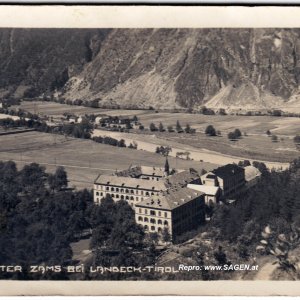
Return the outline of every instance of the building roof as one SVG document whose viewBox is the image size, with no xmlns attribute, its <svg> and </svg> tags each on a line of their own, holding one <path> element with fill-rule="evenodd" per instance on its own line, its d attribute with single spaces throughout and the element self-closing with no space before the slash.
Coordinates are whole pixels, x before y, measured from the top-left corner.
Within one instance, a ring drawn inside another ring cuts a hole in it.
<svg viewBox="0 0 300 300">
<path fill-rule="evenodd" d="M 194 190 L 187 188 L 179 188 L 181 189 L 172 190 L 170 189 L 162 192 L 158 195 L 152 196 L 140 202 L 135 205 L 137 207 L 141 206 L 142 207 L 146 207 L 155 209 L 159 209 L 172 210 L 191 201 L 200 196 L 205 194 L 203 192 Z"/>
<path fill-rule="evenodd" d="M 196 171 L 192 170 L 187 170 L 169 176 L 165 179 L 168 186 L 169 187 L 173 186 L 180 187 L 184 187 L 188 184 L 198 179 L 200 180 L 199 174 Z"/>
<path fill-rule="evenodd" d="M 229 164 L 222 166 L 211 171 L 213 173 L 219 177 L 222 178 L 234 176 L 234 175 L 239 173 L 244 172 L 244 169 L 235 164 Z"/>
<path fill-rule="evenodd" d="M 216 186 L 203 185 L 195 184 L 188 184 L 188 188 L 202 192 L 207 195 L 212 196 L 216 196 L 220 188 Z"/>
<path fill-rule="evenodd" d="M 150 190 L 161 191 L 166 189 L 166 184 L 162 181 L 145 180 L 136 178 L 110 175 L 101 175 L 99 176 L 98 176 L 94 183 L 97 184 L 112 185 L 122 187 L 122 186 L 132 188 L 137 188 Z"/>
<path fill-rule="evenodd" d="M 261 175 L 261 173 L 256 167 L 252 166 L 246 166 L 245 168 L 244 166 L 245 172 L 245 179 L 246 181 L 250 181 L 257 177 L 260 177 Z"/>
</svg>

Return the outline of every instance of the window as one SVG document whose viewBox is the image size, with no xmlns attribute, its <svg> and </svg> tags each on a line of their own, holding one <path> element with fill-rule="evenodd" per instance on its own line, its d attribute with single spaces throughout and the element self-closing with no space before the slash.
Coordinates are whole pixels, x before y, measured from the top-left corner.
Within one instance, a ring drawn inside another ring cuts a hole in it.
<svg viewBox="0 0 300 300">
<path fill-rule="evenodd" d="M 111 197 L 114 198 L 116 196 L 113 194 L 111 194 Z"/>
<path fill-rule="evenodd" d="M 136 197 L 136 201 L 139 201 L 139 199 L 140 198 Z"/>
<path fill-rule="evenodd" d="M 156 214 L 157 213 L 153 210 L 150 210 L 150 215 L 155 216 Z"/>
<path fill-rule="evenodd" d="M 121 193 L 124 193 L 124 189 L 121 189 Z"/>
<path fill-rule="evenodd" d="M 144 227 L 145 230 L 148 230 L 148 226 L 146 224 Z"/>
<path fill-rule="evenodd" d="M 116 194 L 116 198 L 119 198 L 119 196 L 120 195 Z"/>
<path fill-rule="evenodd" d="M 167 217 L 167 212 L 165 212 L 164 215 L 164 217 Z"/>
<path fill-rule="evenodd" d="M 148 210 L 146 208 L 145 210 L 145 214 L 148 214 Z"/>
<path fill-rule="evenodd" d="M 138 218 L 138 221 L 143 221 L 143 219 L 140 215 Z"/>
<path fill-rule="evenodd" d="M 151 226 L 151 230 L 154 231 L 155 231 L 155 226 Z"/>
<path fill-rule="evenodd" d="M 145 217 L 144 220 L 144 222 L 148 222 L 149 221 L 147 217 Z"/>
<path fill-rule="evenodd" d="M 152 218 L 151 217 L 150 221 L 152 224 L 156 224 L 156 220 Z"/>
<path fill-rule="evenodd" d="M 164 225 L 168 226 L 168 221 L 164 221 Z"/>
<path fill-rule="evenodd" d="M 103 193 L 101 191 L 100 196 L 103 196 Z"/>
<path fill-rule="evenodd" d="M 131 193 L 134 194 L 134 190 L 131 190 Z"/>
<path fill-rule="evenodd" d="M 126 196 L 126 200 L 129 200 L 129 196 Z"/>
<path fill-rule="evenodd" d="M 149 192 L 146 192 L 146 196 L 149 196 Z"/>
<path fill-rule="evenodd" d="M 106 190 L 109 191 L 109 187 L 106 187 Z"/>
<path fill-rule="evenodd" d="M 158 231 L 159 233 L 162 232 L 162 228 L 158 227 Z"/>
<path fill-rule="evenodd" d="M 115 191 L 114 186 L 113 188 L 112 186 L 111 191 Z"/>
<path fill-rule="evenodd" d="M 161 212 L 159 210 L 158 215 L 159 216 L 161 216 Z"/>
<path fill-rule="evenodd" d="M 139 209 L 139 213 L 142 213 L 142 209 L 140 207 Z"/>
<path fill-rule="evenodd" d="M 116 192 L 119 192 L 119 188 L 116 188 Z"/>
<path fill-rule="evenodd" d="M 129 190 L 127 188 L 125 192 L 128 193 L 129 193 Z"/>
<path fill-rule="evenodd" d="M 158 224 L 162 224 L 162 220 L 158 220 Z"/>
<path fill-rule="evenodd" d="M 121 195 L 121 200 L 124 200 L 124 195 Z"/>
<path fill-rule="evenodd" d="M 130 200 L 134 200 L 134 197 L 132 196 L 131 195 Z"/>
</svg>

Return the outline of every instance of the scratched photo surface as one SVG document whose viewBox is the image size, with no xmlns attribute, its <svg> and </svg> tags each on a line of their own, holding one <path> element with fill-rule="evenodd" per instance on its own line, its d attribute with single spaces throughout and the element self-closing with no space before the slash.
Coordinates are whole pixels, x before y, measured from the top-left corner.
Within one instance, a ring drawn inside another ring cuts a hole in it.
<svg viewBox="0 0 300 300">
<path fill-rule="evenodd" d="M 84 28 L 46 28 L 14 26 L 0 26 L 0 281 L 104 281 L 173 282 L 177 281 L 200 282 L 223 282 L 296 281 L 300 279 L 300 183 L 300 27 L 215 26 L 198 28 L 188 28 L 178 27 L 115 28 L 111 26 Z"/>
</svg>

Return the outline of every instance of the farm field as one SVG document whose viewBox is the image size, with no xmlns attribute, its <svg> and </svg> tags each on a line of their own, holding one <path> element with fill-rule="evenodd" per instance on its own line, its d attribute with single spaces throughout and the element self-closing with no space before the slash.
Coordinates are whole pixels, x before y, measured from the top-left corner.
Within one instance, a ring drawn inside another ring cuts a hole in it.
<svg viewBox="0 0 300 300">
<path fill-rule="evenodd" d="M 93 182 L 98 174 L 108 174 L 118 170 L 127 168 L 131 165 L 141 164 L 151 166 L 164 166 L 165 158 L 161 155 L 144 151 L 122 148 L 96 143 L 90 140 L 77 139 L 73 138 L 65 138 L 64 136 L 38 132 L 28 132 L 12 135 L 0 136 L 0 160 L 14 160 L 20 167 L 31 162 L 35 162 L 44 165 L 49 172 L 54 171 L 57 166 L 61 165 L 65 167 L 70 181 L 69 186 L 73 186 L 77 188 L 93 188 Z M 212 169 L 217 166 L 216 164 L 196 162 L 172 158 L 170 157 L 169 162 L 171 167 L 176 167 L 182 169 L 187 169 L 192 167 L 200 171 L 203 169 L 208 170 Z"/>
<path fill-rule="evenodd" d="M 154 132 L 156 137 L 167 141 L 170 143 L 174 142 L 212 151 L 216 151 L 224 154 L 252 159 L 279 162 L 289 162 L 298 157 L 299 157 L 299 151 L 293 141 L 294 136 L 300 133 L 300 118 L 285 117 L 257 116 L 220 116 L 216 115 L 214 116 L 178 113 L 174 114 L 164 113 L 156 113 L 158 114 L 144 115 L 139 116 L 142 124 L 149 129 L 149 124 L 153 122 L 157 127 L 161 121 L 165 128 L 169 125 L 175 126 L 178 119 L 183 129 L 187 123 L 197 130 L 195 135 L 163 132 Z M 230 131 L 234 131 L 237 127 L 243 134 L 241 139 L 235 142 L 229 141 L 227 135 Z M 213 125 L 215 129 L 221 131 L 221 136 L 215 137 L 208 137 L 204 134 L 205 130 L 208 125 Z M 272 142 L 271 138 L 266 135 L 267 130 L 278 137 L 278 142 Z M 145 133 L 153 135 L 153 132 L 142 132 L 136 131 L 136 133 L 143 134 Z"/>
<path fill-rule="evenodd" d="M 252 134 L 264 134 L 268 130 L 277 135 L 294 136 L 300 133 L 300 118 L 292 117 L 283 117 L 261 116 L 249 116 L 227 115 L 223 116 L 219 115 L 205 115 L 199 114 L 177 113 L 171 113 L 161 112 L 157 113 L 151 112 L 153 113 L 144 114 L 139 116 L 140 121 L 147 129 L 152 122 L 158 126 L 161 121 L 165 128 L 169 125 L 175 126 L 178 119 L 182 127 L 185 127 L 187 123 L 200 132 L 204 132 L 207 125 L 212 125 L 223 133 L 239 128 L 243 133 Z"/>
<path fill-rule="evenodd" d="M 214 151 L 223 154 L 247 159 L 268 161 L 273 162 L 288 163 L 299 156 L 299 151 L 293 141 L 294 136 L 300 133 L 300 118 L 290 117 L 257 116 L 215 115 L 208 115 L 181 113 L 158 112 L 147 110 L 112 110 L 83 107 L 84 106 L 73 106 L 52 102 L 32 101 L 34 102 L 23 101 L 19 107 L 30 112 L 38 111 L 40 113 L 50 116 L 56 116 L 61 115 L 65 112 L 72 112 L 78 115 L 87 114 L 98 114 L 102 113 L 110 115 L 126 115 L 130 116 L 137 115 L 140 121 L 147 130 L 152 122 L 158 126 L 161 121 L 165 128 L 169 125 L 175 126 L 178 119 L 183 129 L 187 123 L 197 130 L 195 135 L 161 132 L 155 132 L 155 137 L 159 139 L 158 146 L 163 144 L 182 149 L 178 145 L 188 146 L 203 150 Z M 147 142 L 150 134 L 153 135 L 153 132 L 135 130 L 136 136 L 131 139 L 140 143 Z M 229 141 L 226 135 L 231 131 L 239 128 L 243 135 L 241 139 L 235 142 Z M 209 125 L 213 125 L 217 131 L 221 131 L 221 136 L 215 137 L 208 137 L 204 134 L 205 128 Z M 278 142 L 272 142 L 270 137 L 265 134 L 267 130 L 278 137 Z"/>
<path fill-rule="evenodd" d="M 129 115 L 129 116 L 145 114 L 150 111 L 144 110 L 138 110 L 108 109 L 96 108 L 80 106 L 63 104 L 58 103 L 54 102 L 44 101 L 22 101 L 20 105 L 13 106 L 11 107 L 16 109 L 19 108 L 32 113 L 37 112 L 44 115 L 53 116 L 60 116 L 66 112 L 73 113 L 77 115 L 92 114 L 107 114 L 113 116 L 125 116 Z"/>
<path fill-rule="evenodd" d="M 141 133 L 137 134 L 110 131 L 99 129 L 95 129 L 93 135 L 96 136 L 109 136 L 116 139 L 124 139 L 127 144 L 135 142 L 137 143 L 137 149 L 144 150 L 155 153 L 157 146 L 170 146 L 173 150 L 168 154 L 173 157 L 176 157 L 178 153 L 189 153 L 189 158 L 195 161 L 213 162 L 217 164 L 224 165 L 230 163 L 237 163 L 241 160 L 247 159 L 252 160 L 258 160 L 262 161 L 270 168 L 287 168 L 289 160 L 285 156 L 275 157 L 279 160 L 275 160 L 273 154 L 266 153 L 261 149 L 260 153 L 250 151 L 246 149 L 230 149 L 230 143 L 227 139 L 225 139 L 223 149 L 220 145 L 220 137 L 207 137 L 203 134 L 199 133 L 191 135 L 190 134 L 160 133 L 158 132 L 145 134 Z M 203 140 L 202 144 L 199 141 L 199 135 Z M 236 142 L 231 142 L 232 143 L 239 143 L 240 141 Z M 268 143 L 272 143 L 269 139 Z M 209 140 L 211 144 L 207 143 Z"/>
</svg>

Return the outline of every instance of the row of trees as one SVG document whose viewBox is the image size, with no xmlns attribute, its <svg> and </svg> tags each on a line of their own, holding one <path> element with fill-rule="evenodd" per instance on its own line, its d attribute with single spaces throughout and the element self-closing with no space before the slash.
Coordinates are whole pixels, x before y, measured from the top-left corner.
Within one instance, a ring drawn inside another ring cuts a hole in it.
<svg viewBox="0 0 300 300">
<path fill-rule="evenodd" d="M 182 128 L 182 127 L 179 121 L 177 121 L 176 123 L 175 130 L 172 125 L 167 126 L 167 129 L 165 129 L 164 125 L 160 122 L 158 127 L 153 123 L 152 122 L 149 126 L 150 131 L 157 131 L 162 132 L 166 131 L 171 132 L 183 133 L 184 132 L 190 134 L 195 133 L 196 131 L 195 129 L 191 128 L 192 127 L 188 124 L 187 123 L 185 128 Z"/>
</svg>

